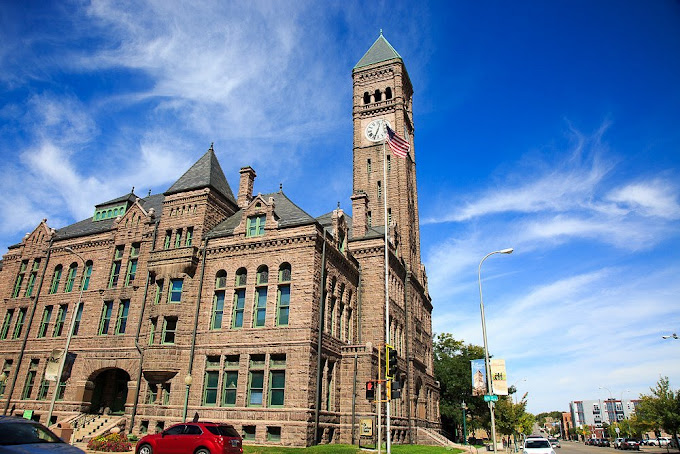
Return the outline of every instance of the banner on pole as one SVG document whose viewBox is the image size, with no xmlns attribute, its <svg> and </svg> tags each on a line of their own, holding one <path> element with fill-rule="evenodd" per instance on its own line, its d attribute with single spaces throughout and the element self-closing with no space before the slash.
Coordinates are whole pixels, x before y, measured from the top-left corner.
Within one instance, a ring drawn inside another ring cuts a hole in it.
<svg viewBox="0 0 680 454">
<path fill-rule="evenodd" d="M 491 371 L 492 381 L 493 394 L 498 395 L 508 395 L 507 374 L 506 375 L 505 359 L 492 359 L 490 362 L 490 367 Z"/>
<path fill-rule="evenodd" d="M 44 376 L 45 380 L 52 381 L 57 381 L 57 377 L 59 373 L 59 369 L 62 353 L 63 355 L 63 350 L 59 349 L 54 349 L 48 358 Z"/>
<path fill-rule="evenodd" d="M 472 396 L 482 396 L 487 393 L 485 359 L 478 359 L 476 360 L 471 360 L 472 384 Z"/>
</svg>

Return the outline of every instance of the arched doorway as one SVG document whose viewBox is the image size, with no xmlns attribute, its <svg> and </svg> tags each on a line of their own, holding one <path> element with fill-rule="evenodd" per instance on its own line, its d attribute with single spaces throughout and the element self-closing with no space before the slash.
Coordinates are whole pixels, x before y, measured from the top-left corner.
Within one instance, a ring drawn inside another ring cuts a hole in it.
<svg viewBox="0 0 680 454">
<path fill-rule="evenodd" d="M 112 368 L 99 371 L 90 380 L 94 385 L 91 398 L 90 413 L 99 413 L 107 410 L 113 414 L 123 414 L 125 411 L 125 404 L 127 399 L 128 385 L 130 378 L 129 374 L 124 370 L 116 368 Z"/>
</svg>

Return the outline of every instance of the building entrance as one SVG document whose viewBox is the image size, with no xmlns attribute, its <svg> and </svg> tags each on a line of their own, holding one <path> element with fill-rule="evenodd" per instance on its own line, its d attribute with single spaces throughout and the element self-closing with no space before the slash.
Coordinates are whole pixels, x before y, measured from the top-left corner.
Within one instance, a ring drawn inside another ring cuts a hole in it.
<svg viewBox="0 0 680 454">
<path fill-rule="evenodd" d="M 90 408 L 90 413 L 95 413 L 108 412 L 112 414 L 123 414 L 125 411 L 125 404 L 127 399 L 128 385 L 130 378 L 129 374 L 125 370 L 114 368 L 101 371 L 92 379 L 94 386 Z"/>
</svg>

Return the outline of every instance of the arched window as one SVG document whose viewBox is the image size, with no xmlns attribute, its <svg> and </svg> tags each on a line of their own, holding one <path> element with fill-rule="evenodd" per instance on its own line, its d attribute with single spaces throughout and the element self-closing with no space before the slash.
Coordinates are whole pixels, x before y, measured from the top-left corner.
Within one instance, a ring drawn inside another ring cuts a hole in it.
<svg viewBox="0 0 680 454">
<path fill-rule="evenodd" d="M 376 89 L 374 93 L 374 100 L 377 102 L 382 100 L 382 92 L 381 94 L 380 90 Z"/>
<path fill-rule="evenodd" d="M 77 272 L 78 264 L 75 262 L 70 265 L 64 290 L 64 292 L 70 292 L 72 291 L 75 278 Z"/>
<path fill-rule="evenodd" d="M 226 282 L 227 274 L 225 270 L 219 270 L 216 274 L 215 288 L 218 289 L 224 289 L 226 286 Z"/>
<path fill-rule="evenodd" d="M 392 91 L 391 87 L 387 87 L 385 90 L 385 96 L 386 100 L 392 99 Z"/>
<path fill-rule="evenodd" d="M 235 286 L 238 287 L 245 286 L 247 281 L 247 270 L 244 268 L 239 268 L 236 272 Z"/>
<path fill-rule="evenodd" d="M 92 274 L 93 260 L 89 260 L 85 263 L 85 267 L 82 279 L 81 287 L 83 291 L 89 290 L 88 289 L 90 280 L 91 272 Z"/>
<path fill-rule="evenodd" d="M 253 327 L 260 327 L 265 326 L 266 316 L 267 291 L 268 275 L 268 268 L 265 264 L 258 268 L 257 272 L 255 294 L 255 307 L 253 317 Z"/>
<path fill-rule="evenodd" d="M 369 104 L 371 100 L 370 101 L 370 96 L 369 92 L 365 92 L 363 96 L 363 100 L 364 104 Z"/>
<path fill-rule="evenodd" d="M 290 306 L 290 291 L 291 287 L 290 283 L 291 277 L 291 265 L 288 263 L 282 263 L 279 268 L 279 283 L 277 291 L 277 303 L 276 326 L 286 326 L 289 324 Z"/>
<path fill-rule="evenodd" d="M 56 293 L 58 288 L 61 276 L 62 270 L 63 269 L 62 265 L 57 265 L 55 268 L 51 285 L 49 293 L 52 294 Z"/>
</svg>

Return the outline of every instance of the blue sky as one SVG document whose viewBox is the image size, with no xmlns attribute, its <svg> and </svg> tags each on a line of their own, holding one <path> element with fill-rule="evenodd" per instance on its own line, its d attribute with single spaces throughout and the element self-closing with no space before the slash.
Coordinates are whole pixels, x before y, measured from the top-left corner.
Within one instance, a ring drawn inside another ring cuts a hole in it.
<svg viewBox="0 0 680 454">
<path fill-rule="evenodd" d="M 139 195 L 165 191 L 212 143 L 232 188 L 237 187 L 239 167 L 250 164 L 257 172 L 255 192 L 276 192 L 280 182 L 288 196 L 313 216 L 328 212 L 339 202 L 349 212 L 352 178 L 351 69 L 375 40 L 380 29 L 404 59 L 415 89 L 414 110 L 422 247 L 434 306 L 433 329 L 481 346 L 477 265 L 487 252 L 514 246 L 513 255 L 493 255 L 482 269 L 490 353 L 506 360 L 509 382 L 528 394 L 530 411 L 566 410 L 569 400 L 608 397 L 636 397 L 665 375 L 680 388 L 680 341 L 663 340 L 660 335 L 680 331 L 680 3 L 676 1 L 537 1 L 355 2 L 253 1 L 164 1 L 0 2 L 0 17 L 0 254 L 45 218 L 55 229 L 92 215 L 95 204 L 127 193 L 133 185 Z"/>
</svg>

